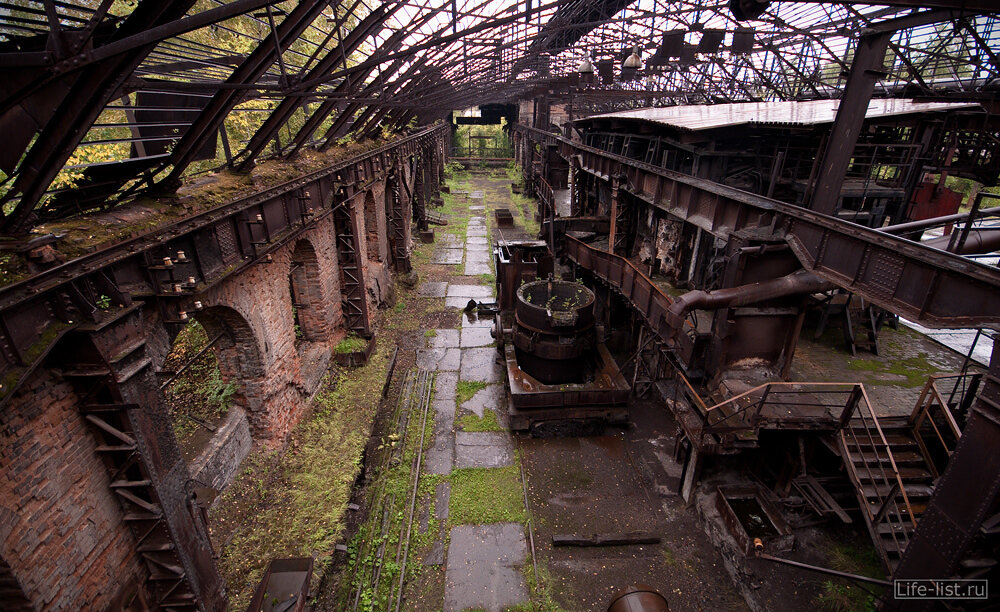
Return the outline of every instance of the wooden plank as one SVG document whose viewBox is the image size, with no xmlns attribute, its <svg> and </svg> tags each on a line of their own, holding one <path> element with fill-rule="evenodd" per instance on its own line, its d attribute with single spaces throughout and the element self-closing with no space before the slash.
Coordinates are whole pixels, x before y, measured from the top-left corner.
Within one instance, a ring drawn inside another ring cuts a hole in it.
<svg viewBox="0 0 1000 612">
<path fill-rule="evenodd" d="M 626 533 L 594 534 L 553 534 L 552 539 L 553 546 L 566 546 L 589 547 L 612 546 L 642 544 L 658 544 L 661 540 L 660 536 L 649 532 L 628 532 Z"/>
</svg>

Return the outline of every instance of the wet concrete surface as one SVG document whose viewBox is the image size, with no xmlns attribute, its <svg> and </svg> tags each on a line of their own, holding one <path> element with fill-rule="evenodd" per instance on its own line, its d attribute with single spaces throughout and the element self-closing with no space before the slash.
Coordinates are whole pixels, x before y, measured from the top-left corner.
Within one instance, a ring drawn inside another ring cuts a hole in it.
<svg viewBox="0 0 1000 612">
<path fill-rule="evenodd" d="M 468 468 L 473 467 L 484 468 L 505 467 L 513 464 L 513 446 L 508 432 L 471 432 L 457 431 L 455 435 L 455 468 Z"/>
<path fill-rule="evenodd" d="M 443 565 L 445 556 L 445 544 L 446 526 L 449 513 L 450 489 L 450 483 L 446 482 L 436 484 L 434 498 L 434 514 L 439 526 L 439 531 L 438 536 L 434 541 L 430 550 L 423 560 L 424 566 L 438 566 Z"/>
<path fill-rule="evenodd" d="M 501 612 L 506 608 L 527 600 L 528 596 L 526 581 L 519 568 L 526 561 L 527 549 L 523 528 L 518 523 L 500 523 L 487 525 L 460 525 L 452 528 L 450 534 L 451 543 L 448 551 L 445 580 L 444 612 L 458 612 L 469 609 L 482 609 L 488 612 Z"/>
<path fill-rule="evenodd" d="M 470 327 L 461 330 L 460 344 L 461 348 L 482 347 L 492 345 L 495 341 L 492 335 L 492 329 L 484 327 Z"/>
<path fill-rule="evenodd" d="M 449 284 L 447 291 L 447 297 L 455 297 L 474 298 L 478 300 L 492 298 L 492 288 L 482 285 L 469 285 Z"/>
<path fill-rule="evenodd" d="M 431 256 L 430 262 L 434 264 L 444 264 L 448 265 L 453 264 L 461 264 L 463 259 L 464 249 L 460 248 L 445 248 L 434 251 Z"/>
<path fill-rule="evenodd" d="M 416 364 L 418 368 L 429 370 L 450 371 L 459 370 L 462 356 L 461 349 L 451 348 L 436 348 L 434 349 L 420 349 L 416 351 Z"/>
<path fill-rule="evenodd" d="M 480 419 L 484 415 L 486 408 L 501 413 L 500 409 L 506 399 L 506 391 L 503 385 L 495 384 L 486 387 L 478 391 L 469 399 L 461 404 L 460 408 L 476 414 Z"/>
<path fill-rule="evenodd" d="M 468 304 L 470 300 L 475 298 L 463 297 L 445 297 L 445 306 L 448 308 L 454 308 L 464 310 Z"/>
<path fill-rule="evenodd" d="M 466 264 L 464 270 L 465 274 L 470 275 L 490 274 L 492 271 L 488 263 L 473 262 Z"/>
<path fill-rule="evenodd" d="M 602 436 L 546 439 L 519 437 L 527 478 L 530 509 L 534 517 L 536 550 L 539 562 L 549 566 L 558 603 L 567 610 L 604 611 L 614 594 L 638 581 L 650 585 L 668 599 L 671 611 L 710 610 L 747 610 L 745 603 L 733 588 L 719 556 L 699 524 L 696 513 L 675 494 L 679 467 L 663 449 L 672 448 L 675 425 L 657 402 L 646 402 L 631 411 L 635 427 L 627 432 L 611 428 Z M 660 544 L 582 548 L 552 547 L 553 534 L 602 534 L 637 532 L 653 532 L 662 538 Z"/>
<path fill-rule="evenodd" d="M 500 382 L 502 380 L 503 366 L 497 363 L 497 351 L 491 347 L 475 348 L 461 349 L 461 359 L 460 380 L 490 383 Z"/>
<path fill-rule="evenodd" d="M 458 348 L 460 345 L 460 330 L 454 329 L 436 329 L 434 336 L 428 338 L 428 346 L 431 348 Z"/>
<path fill-rule="evenodd" d="M 838 322 L 832 318 L 824 334 L 818 339 L 814 339 L 814 327 L 805 326 L 793 360 L 791 379 L 797 381 L 862 382 L 878 415 L 907 416 L 911 413 L 928 377 L 933 374 L 951 374 L 960 372 L 965 356 L 903 325 L 896 331 L 886 325 L 879 333 L 879 354 L 860 349 L 853 357 L 845 346 Z"/>
<path fill-rule="evenodd" d="M 463 314 L 461 324 L 463 329 L 472 327 L 485 328 L 491 328 L 494 324 L 494 319 L 493 315 L 488 315 L 480 316 L 475 312 L 467 312 Z"/>
<path fill-rule="evenodd" d="M 445 297 L 449 283 L 445 281 L 424 281 L 418 288 L 418 295 L 422 297 Z"/>
<path fill-rule="evenodd" d="M 450 474 L 454 466 L 455 454 L 455 434 L 454 430 L 455 410 L 455 398 L 434 399 L 432 406 L 434 411 L 433 434 L 433 444 L 426 452 L 425 459 L 426 469 L 429 474 Z"/>
</svg>

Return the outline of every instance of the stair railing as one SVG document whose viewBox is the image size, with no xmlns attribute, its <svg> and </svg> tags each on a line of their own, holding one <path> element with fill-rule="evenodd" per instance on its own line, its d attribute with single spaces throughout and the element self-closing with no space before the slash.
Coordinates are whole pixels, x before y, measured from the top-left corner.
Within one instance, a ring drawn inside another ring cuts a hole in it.
<svg viewBox="0 0 1000 612">
<path fill-rule="evenodd" d="M 940 467 L 934 459 L 935 454 L 942 452 L 949 458 L 953 452 L 962 433 L 951 409 L 951 405 L 961 405 L 975 394 L 981 375 L 977 373 L 965 373 L 967 374 L 936 375 L 929 377 L 915 405 L 908 422 L 924 457 L 935 473 L 935 477 L 940 475 Z M 944 383 L 953 382 L 950 395 L 952 402 L 946 401 L 938 386 L 938 382 Z M 934 447 L 928 447 L 928 442 L 934 442 Z"/>
<path fill-rule="evenodd" d="M 872 537 L 885 562 L 889 565 L 887 552 L 882 545 L 879 527 L 883 522 L 890 526 L 889 534 L 899 551 L 905 550 L 909 540 L 909 531 L 906 522 L 915 527 L 916 521 L 903 480 L 877 416 L 863 385 L 858 384 L 860 399 L 850 424 L 840 429 L 842 457 L 851 481 L 859 492 L 859 501 L 865 501 L 863 475 L 871 484 L 876 503 L 861 503 L 861 509 L 870 528 Z M 861 457 L 854 457 L 851 452 L 852 447 L 859 450 Z M 865 458 L 865 452 L 870 452 L 872 456 Z M 898 503 L 901 496 L 902 504 Z"/>
<path fill-rule="evenodd" d="M 840 382 L 768 382 L 704 409 L 707 425 L 706 433 L 728 433 L 747 431 L 757 434 L 761 425 L 766 419 L 766 415 L 762 416 L 765 406 L 779 410 L 783 407 L 812 408 L 821 408 L 832 414 L 840 410 L 839 415 L 831 416 L 831 420 L 842 426 L 850 420 L 861 398 L 860 384 Z"/>
</svg>

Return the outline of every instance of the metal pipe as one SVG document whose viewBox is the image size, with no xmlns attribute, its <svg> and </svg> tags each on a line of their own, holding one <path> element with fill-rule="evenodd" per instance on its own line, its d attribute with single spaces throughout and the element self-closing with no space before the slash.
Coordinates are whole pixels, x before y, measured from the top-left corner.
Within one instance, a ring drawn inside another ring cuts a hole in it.
<svg viewBox="0 0 1000 612">
<path fill-rule="evenodd" d="M 945 251 L 953 252 L 964 255 L 990 253 L 1000 249 L 1000 228 L 981 228 L 970 230 L 964 241 L 958 245 L 951 245 L 952 236 L 944 236 L 921 242 L 920 244 Z"/>
<path fill-rule="evenodd" d="M 966 220 L 970 213 L 966 212 L 910 222 L 878 228 L 878 230 L 887 233 L 897 235 L 923 230 L 942 225 Z M 1000 216 L 1000 207 L 987 209 L 981 210 L 977 213 L 977 217 L 980 218 L 991 216 Z"/>
<path fill-rule="evenodd" d="M 779 557 L 774 556 L 758 551 L 756 555 L 758 558 L 825 574 L 862 582 L 888 587 L 893 584 L 889 581 L 872 578 L 864 576 L 799 562 Z"/>
<path fill-rule="evenodd" d="M 727 307 L 740 306 L 793 295 L 825 291 L 834 288 L 833 284 L 820 278 L 808 270 L 802 269 L 785 276 L 761 282 L 713 291 L 698 290 L 689 292 L 676 299 L 667 310 L 666 320 L 676 330 L 680 330 L 688 312 L 698 309 L 711 310 Z"/>
</svg>

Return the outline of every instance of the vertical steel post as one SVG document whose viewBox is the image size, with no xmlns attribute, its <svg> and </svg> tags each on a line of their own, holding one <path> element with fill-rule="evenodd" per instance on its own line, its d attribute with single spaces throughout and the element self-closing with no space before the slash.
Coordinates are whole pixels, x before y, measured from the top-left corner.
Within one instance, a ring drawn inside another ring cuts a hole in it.
<svg viewBox="0 0 1000 612">
<path fill-rule="evenodd" d="M 881 31 L 873 34 L 864 35 L 859 39 L 854 59 L 826 148 L 821 157 L 819 174 L 811 197 L 807 201 L 807 207 L 824 214 L 832 215 L 836 212 L 846 172 L 850 164 L 877 79 L 885 75 L 884 62 L 893 31 Z"/>
</svg>

